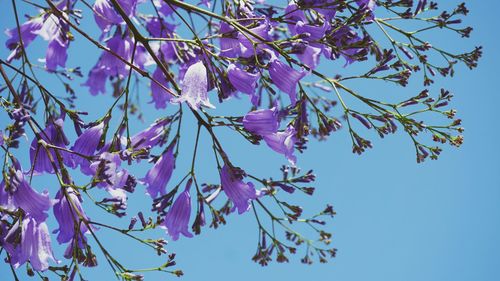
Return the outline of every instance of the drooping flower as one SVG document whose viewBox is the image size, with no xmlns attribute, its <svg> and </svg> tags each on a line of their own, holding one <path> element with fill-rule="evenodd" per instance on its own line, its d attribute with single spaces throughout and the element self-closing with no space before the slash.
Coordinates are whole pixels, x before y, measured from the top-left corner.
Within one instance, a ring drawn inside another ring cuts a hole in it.
<svg viewBox="0 0 500 281">
<path fill-rule="evenodd" d="M 35 174 L 50 173 L 54 173 L 54 167 L 50 160 L 48 152 L 53 160 L 56 167 L 59 168 L 59 163 L 56 152 L 63 158 L 65 164 L 71 167 L 73 166 L 70 156 L 67 152 L 51 148 L 45 148 L 39 141 L 36 136 L 31 143 L 30 150 L 30 155 L 31 165 Z M 46 128 L 39 134 L 43 141 L 48 144 L 63 148 L 65 148 L 69 143 L 63 130 L 63 119 L 58 119 L 48 123 Z"/>
<path fill-rule="evenodd" d="M 26 49 L 30 44 L 37 36 L 36 32 L 42 28 L 43 24 L 43 17 L 36 17 L 27 21 L 21 25 L 19 30 L 15 27 L 11 29 L 6 29 L 5 33 L 9 38 L 5 44 L 8 49 L 13 51 L 8 57 L 6 61 L 10 62 L 14 59 L 20 58 L 22 50 L 19 34 L 21 35 L 22 44 Z"/>
<path fill-rule="evenodd" d="M 294 148 L 296 140 L 295 134 L 295 130 L 293 126 L 289 126 L 285 131 L 279 132 L 272 134 L 263 136 L 264 139 L 268 146 L 275 151 L 281 154 L 284 154 L 291 164 L 295 166 L 296 158 L 293 154 L 294 152 Z"/>
<path fill-rule="evenodd" d="M 279 127 L 278 112 L 277 108 L 275 107 L 269 109 L 263 109 L 252 111 L 246 114 L 243 119 L 243 125 L 245 129 L 255 134 L 263 136 L 269 134 L 276 133 Z"/>
<path fill-rule="evenodd" d="M 20 222 L 18 221 L 10 230 L 5 237 L 1 244 L 10 255 L 10 262 L 13 266 L 16 269 L 25 263 L 29 261 L 32 267 L 36 271 L 46 271 L 49 267 L 49 261 L 58 262 L 54 257 L 52 250 L 50 237 L 46 223 L 38 221 L 28 215 Z"/>
<path fill-rule="evenodd" d="M 117 55 L 127 61 L 131 60 L 133 48 L 133 43 L 131 38 L 127 35 L 123 36 L 120 32 L 116 32 L 113 37 L 108 40 L 106 46 L 111 50 Z M 118 76 L 125 77 L 128 73 L 128 67 L 123 61 L 119 59 L 113 54 L 109 52 L 103 52 L 99 60 L 100 66 L 104 67 L 107 75 L 114 76 Z"/>
<path fill-rule="evenodd" d="M 219 55 L 232 58 L 236 58 L 241 52 L 240 43 L 237 37 L 237 33 L 232 26 L 222 21 L 220 24 L 219 33 L 222 35 L 219 38 L 220 48 L 221 50 Z"/>
<path fill-rule="evenodd" d="M 175 145 L 171 144 L 167 151 L 160 156 L 152 168 L 148 172 L 145 177 L 141 180 L 147 188 L 147 193 L 153 198 L 155 198 L 166 193 L 166 187 L 168 183 L 175 168 L 175 162 L 174 151 Z"/>
<path fill-rule="evenodd" d="M 257 198 L 260 194 L 254 187 L 253 183 L 249 182 L 245 183 L 242 181 L 244 173 L 242 170 L 229 167 L 226 163 L 222 168 L 220 176 L 222 188 L 227 196 L 233 203 L 236 210 L 237 208 L 239 215 L 249 210 L 251 205 L 251 201 Z"/>
<path fill-rule="evenodd" d="M 185 101 L 192 109 L 197 110 L 202 106 L 211 108 L 215 108 L 210 102 L 208 98 L 208 84 L 207 71 L 202 60 L 190 65 L 186 72 L 183 79 L 182 84 L 181 96 L 172 101 L 180 103 Z"/>
<path fill-rule="evenodd" d="M 154 147 L 162 142 L 164 138 L 166 131 L 165 126 L 169 124 L 171 120 L 168 118 L 160 118 L 162 119 L 155 120 L 154 123 L 144 130 L 131 137 L 131 145 L 134 149 L 138 149 L 150 147 Z"/>
<path fill-rule="evenodd" d="M 257 86 L 257 82 L 260 77 L 260 73 L 252 73 L 245 71 L 238 67 L 234 64 L 230 64 L 227 69 L 228 78 L 232 86 L 237 90 L 241 92 L 250 96 L 251 98 L 252 104 L 256 105 L 258 102 L 259 96 L 255 94 Z"/>
<path fill-rule="evenodd" d="M 166 228 L 168 234 L 174 241 L 178 240 L 180 234 L 184 235 L 184 236 L 189 238 L 193 237 L 193 234 L 189 232 L 188 228 L 191 211 L 191 199 L 189 191 L 193 180 L 189 179 L 187 183 L 184 191 L 181 193 L 179 195 L 168 212 L 162 225 Z"/>
<path fill-rule="evenodd" d="M 300 61 L 307 66 L 312 69 L 316 68 L 319 64 L 320 57 L 323 51 L 323 47 L 315 47 L 314 45 L 308 44 L 303 44 L 303 46 L 301 46 L 296 54 Z"/>
<path fill-rule="evenodd" d="M 67 49 L 69 46 L 69 40 L 68 36 L 69 28 L 68 24 L 62 19 L 58 18 L 54 13 L 44 17 L 44 22 L 42 28 L 35 32 L 46 41 L 50 42 L 49 43 L 46 53 L 46 66 L 48 70 L 55 71 L 58 66 L 64 67 L 67 59 Z"/>
<path fill-rule="evenodd" d="M 0 193 L 0 207 L 13 211 L 19 208 L 23 210 L 28 215 L 40 222 L 45 221 L 48 216 L 46 212 L 48 211 L 52 204 L 47 192 L 40 194 L 33 189 L 25 178 L 23 173 L 19 167 L 9 170 L 9 183 L 2 181 L 0 184 L 0 189 L 3 189 Z"/>
<path fill-rule="evenodd" d="M 108 0 L 96 0 L 93 6 L 94 14 L 94 18 L 97 24 L 102 31 L 105 32 L 109 31 L 109 30 L 112 25 L 116 25 L 124 23 L 124 21 L 120 14 L 117 12 L 112 3 Z M 140 0 L 116 0 L 128 17 L 133 17 L 136 11 L 136 7 L 139 1 Z"/>
<path fill-rule="evenodd" d="M 80 222 L 80 215 L 82 219 L 89 220 L 85 213 L 81 204 L 83 199 L 71 188 L 66 188 L 65 195 L 60 189 L 55 197 L 56 201 L 53 208 L 54 215 L 60 227 L 53 232 L 57 234 L 57 240 L 59 244 L 67 243 L 73 239 L 75 235 L 78 236 L 83 235 L 89 231 L 85 223 Z M 79 228 L 80 233 L 75 233 L 75 229 Z"/>
<path fill-rule="evenodd" d="M 154 102 L 156 110 L 157 109 L 161 109 L 166 108 L 167 102 L 169 102 L 172 100 L 172 96 L 169 92 L 165 90 L 154 81 L 151 81 L 152 102 Z M 162 71 L 159 67 L 157 67 L 153 74 L 153 79 L 155 80 L 163 85 L 167 85 L 169 83 L 168 82 L 164 75 Z"/>
<path fill-rule="evenodd" d="M 71 149 L 73 151 L 77 153 L 81 154 L 85 156 L 93 156 L 98 147 L 101 140 L 102 134 L 103 136 L 106 121 L 103 121 L 91 127 L 86 130 L 76 139 L 75 143 Z M 88 166 L 89 164 L 87 159 L 83 158 L 76 154 L 72 154 L 75 166 L 81 165 L 82 166 Z"/>
<path fill-rule="evenodd" d="M 98 95 L 100 93 L 104 94 L 106 89 L 105 87 L 106 83 L 107 78 L 108 79 L 109 75 L 107 74 L 104 65 L 103 67 L 99 61 L 89 72 L 88 77 L 86 82 L 81 85 L 89 87 L 89 89 L 90 93 L 94 96 Z"/>
<path fill-rule="evenodd" d="M 305 71 L 298 71 L 287 65 L 276 58 L 272 58 L 270 62 L 269 67 L 269 73 L 271 78 L 273 82 L 280 90 L 289 95 L 292 106 L 296 103 L 297 98 L 297 94 L 296 89 L 298 82 L 308 73 Z"/>
</svg>

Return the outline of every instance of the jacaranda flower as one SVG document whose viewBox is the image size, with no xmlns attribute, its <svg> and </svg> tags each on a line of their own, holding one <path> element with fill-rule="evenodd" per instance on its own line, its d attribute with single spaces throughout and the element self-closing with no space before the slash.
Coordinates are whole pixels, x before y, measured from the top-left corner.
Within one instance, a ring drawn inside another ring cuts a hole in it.
<svg viewBox="0 0 500 281">
<path fill-rule="evenodd" d="M 202 61 L 199 61 L 189 66 L 184 76 L 182 83 L 182 87 L 181 96 L 173 101 L 178 102 L 187 102 L 192 109 L 197 110 L 202 106 L 211 108 L 215 108 L 209 101 L 207 92 L 208 90 L 208 85 L 207 70 Z"/>
<path fill-rule="evenodd" d="M 10 29 L 6 30 L 5 33 L 9 38 L 5 44 L 8 49 L 13 51 L 7 59 L 8 63 L 14 59 L 17 59 L 21 57 L 22 47 L 27 48 L 34 39 L 36 38 L 37 34 L 36 32 L 42 28 L 43 24 L 43 17 L 35 17 L 26 22 L 21 25 L 19 31 L 17 27 Z M 20 41 L 19 34 L 21 35 L 22 45 Z"/>
<path fill-rule="evenodd" d="M 269 73 L 271 78 L 273 82 L 280 90 L 289 95 L 292 106 L 296 103 L 297 98 L 297 94 L 296 89 L 298 82 L 308 73 L 304 71 L 298 71 L 287 65 L 276 58 L 272 58 L 270 62 L 269 67 Z"/>
<path fill-rule="evenodd" d="M 59 162 L 56 153 L 59 154 L 67 165 L 72 166 L 72 162 L 68 153 L 61 150 L 45 147 L 39 141 L 37 137 L 35 137 L 32 142 L 30 148 L 30 159 L 34 174 L 40 174 L 45 172 L 50 173 L 54 173 L 54 165 L 59 169 Z M 39 135 L 45 143 L 65 149 L 69 142 L 63 131 L 63 119 L 56 119 L 58 120 L 48 122 L 47 126 Z M 53 161 L 53 164 L 50 159 L 51 157 Z"/>
<path fill-rule="evenodd" d="M 237 208 L 239 215 L 249 210 L 251 205 L 251 201 L 259 197 L 259 192 L 255 189 L 253 183 L 249 182 L 245 183 L 242 181 L 244 173 L 242 170 L 229 167 L 226 163 L 222 168 L 220 176 L 222 188 L 227 196 L 233 203 L 236 210 Z"/>
<path fill-rule="evenodd" d="M 175 162 L 174 151 L 175 145 L 171 144 L 167 151 L 161 155 L 154 165 L 148 172 L 145 177 L 141 180 L 147 188 L 147 192 L 152 198 L 156 198 L 159 195 L 164 195 L 166 192 L 166 187 L 168 183 L 175 168 Z"/>
<path fill-rule="evenodd" d="M 166 108 L 167 102 L 170 102 L 172 99 L 172 95 L 156 83 L 160 83 L 165 86 L 169 83 L 168 82 L 163 73 L 161 69 L 162 68 L 157 67 L 153 74 L 153 79 L 157 81 L 151 81 L 152 102 L 154 102 L 156 110 L 157 109 L 161 109 Z"/>
<path fill-rule="evenodd" d="M 189 191 L 191 186 L 192 180 L 190 179 L 187 183 L 185 189 L 177 198 L 168 212 L 162 225 L 166 228 L 168 234 L 174 241 L 178 240 L 180 234 L 185 235 L 183 236 L 190 238 L 194 235 L 188 231 L 191 209 L 191 199 Z"/>
<path fill-rule="evenodd" d="M 0 189 L 3 189 L 0 193 L 0 207 L 14 211 L 19 208 L 23 210 L 28 215 L 40 222 L 45 221 L 48 216 L 46 212 L 48 211 L 52 204 L 47 192 L 40 194 L 33 189 L 25 178 L 23 172 L 19 169 L 16 170 L 12 169 L 9 175 L 9 182 L 7 185 L 4 180 L 0 184 Z"/>
<path fill-rule="evenodd" d="M 71 149 L 73 151 L 77 153 L 81 154 L 85 156 L 93 156 L 98 147 L 101 140 L 103 134 L 106 120 L 91 127 L 86 130 L 76 139 L 75 143 Z M 80 155 L 73 154 L 73 160 L 76 165 L 87 166 L 89 165 L 88 160 L 79 156 Z"/>
<path fill-rule="evenodd" d="M 147 128 L 144 130 L 131 137 L 131 144 L 134 149 L 138 149 L 150 147 L 154 147 L 160 143 L 165 135 L 166 131 L 165 127 L 171 120 L 167 118 L 157 120 Z"/>
<path fill-rule="evenodd" d="M 295 130 L 293 126 L 289 126 L 285 131 L 274 133 L 275 134 L 266 135 L 263 137 L 268 146 L 275 151 L 281 154 L 284 154 L 291 164 L 295 165 L 296 161 L 296 157 L 293 155 L 294 151 L 294 148 L 296 140 L 295 134 Z"/>
<path fill-rule="evenodd" d="M 60 189 L 55 197 L 56 201 L 53 208 L 54 215 L 60 227 L 53 232 L 58 233 L 57 240 L 60 244 L 66 243 L 72 240 L 75 235 L 79 236 L 89 232 L 86 224 L 80 221 L 80 218 L 87 220 L 89 220 L 85 213 L 81 204 L 82 200 L 72 188 L 66 188 L 65 195 Z M 81 232 L 79 233 L 74 232 L 78 228 Z"/>
<path fill-rule="evenodd" d="M 276 107 L 269 109 L 263 109 L 252 111 L 246 114 L 243 119 L 243 125 L 245 129 L 255 134 L 262 136 L 264 135 L 276 133 L 279 128 L 278 111 Z"/>
<path fill-rule="evenodd" d="M 232 86 L 237 90 L 241 92 L 250 96 L 251 98 L 252 104 L 257 105 L 259 97 L 255 94 L 257 86 L 257 82 L 260 77 L 260 73 L 251 73 L 243 70 L 238 67 L 234 64 L 230 64 L 227 69 L 228 78 Z"/>
<path fill-rule="evenodd" d="M 49 267 L 49 261 L 58 262 L 54 257 L 51 246 L 50 236 L 46 223 L 38 221 L 27 215 L 21 222 L 18 221 L 10 230 L 5 237 L 1 244 L 10 256 L 10 262 L 13 266 L 16 269 L 25 263 L 29 261 L 32 267 L 36 271 L 46 271 Z"/>
</svg>

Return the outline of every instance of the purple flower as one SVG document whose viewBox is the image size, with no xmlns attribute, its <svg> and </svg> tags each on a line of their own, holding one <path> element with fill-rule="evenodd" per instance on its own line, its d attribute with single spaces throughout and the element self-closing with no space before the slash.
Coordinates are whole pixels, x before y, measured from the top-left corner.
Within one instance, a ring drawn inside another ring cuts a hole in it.
<svg viewBox="0 0 500 281">
<path fill-rule="evenodd" d="M 166 192 L 166 186 L 168 183 L 175 168 L 175 158 L 173 152 L 175 147 L 172 143 L 166 152 L 161 155 L 154 165 L 148 172 L 145 177 L 141 180 L 143 184 L 147 186 L 147 192 L 152 198 L 156 198 L 159 194 L 163 196 Z"/>
<path fill-rule="evenodd" d="M 219 32 L 222 35 L 219 39 L 221 52 L 220 52 L 221 56 L 232 58 L 236 58 L 241 52 L 240 43 L 237 37 L 237 33 L 232 26 L 224 22 L 221 22 Z"/>
<path fill-rule="evenodd" d="M 91 69 L 88 75 L 88 78 L 86 82 L 81 85 L 84 86 L 88 86 L 89 88 L 90 93 L 94 96 L 98 95 L 100 93 L 104 94 L 105 92 L 105 87 L 106 81 L 109 75 L 106 72 L 103 66 L 99 63 L 98 63 Z"/>
<path fill-rule="evenodd" d="M 47 69 L 52 70 L 56 70 L 58 66 L 65 67 L 65 65 L 67 58 L 67 45 L 63 45 L 56 40 L 52 40 L 49 44 L 46 53 L 46 65 Z"/>
<path fill-rule="evenodd" d="M 122 33 L 116 32 L 112 38 L 107 41 L 107 47 L 111 50 L 117 55 L 128 61 L 132 60 L 131 59 L 133 48 L 133 43 L 131 39 L 128 35 L 122 36 Z M 107 75 L 114 76 L 120 76 L 125 77 L 128 73 L 128 66 L 114 55 L 109 52 L 104 52 L 100 58 L 98 65 L 102 66 L 105 70 Z"/>
<path fill-rule="evenodd" d="M 67 59 L 67 49 L 69 45 L 69 40 L 67 36 L 69 31 L 69 27 L 65 21 L 52 14 L 45 17 L 43 27 L 35 32 L 39 35 L 45 40 L 49 42 L 49 44 L 46 53 L 46 66 L 48 70 L 55 71 L 58 66 L 64 67 Z"/>
<path fill-rule="evenodd" d="M 71 188 L 66 188 L 66 197 L 60 189 L 56 195 L 56 202 L 53 208 L 54 215 L 60 227 L 53 232 L 58 233 L 57 238 L 58 243 L 62 244 L 71 241 L 75 236 L 75 228 L 80 228 L 80 233 L 76 234 L 78 236 L 82 235 L 88 232 L 88 229 L 85 223 L 79 221 L 81 215 L 83 219 L 88 220 L 81 204 L 83 199 Z"/>
<path fill-rule="evenodd" d="M 276 133 L 279 128 L 278 111 L 276 107 L 269 109 L 262 109 L 250 112 L 245 115 L 243 119 L 243 125 L 246 130 L 251 132 L 255 134 L 263 136 L 264 135 Z"/>
<path fill-rule="evenodd" d="M 8 49 L 13 51 L 7 59 L 8 63 L 14 59 L 20 58 L 22 50 L 20 42 L 19 34 L 21 34 L 22 43 L 26 49 L 35 38 L 36 38 L 37 34 L 36 32 L 42 28 L 43 24 L 43 17 L 35 17 L 26 22 L 21 25 L 19 32 L 17 27 L 10 29 L 6 30 L 5 33 L 9 38 L 5 44 Z"/>
<path fill-rule="evenodd" d="M 73 151 L 80 154 L 87 156 L 92 156 L 95 152 L 100 144 L 101 138 L 104 132 L 105 122 L 107 121 L 103 121 L 98 124 L 91 127 L 86 130 L 76 139 L 75 143 L 71 149 Z M 84 166 L 88 166 L 88 161 L 84 158 L 83 158 L 76 154 L 72 154 L 73 159 L 75 164 L 75 167 L 79 165 Z"/>
<path fill-rule="evenodd" d="M 161 87 L 155 82 L 151 80 L 152 101 L 155 104 L 155 108 L 158 109 L 166 108 L 167 102 L 170 102 L 172 99 L 172 95 Z M 159 67 L 157 67 L 153 74 L 153 79 L 162 84 L 167 86 L 168 82 L 164 75 L 162 71 Z"/>
<path fill-rule="evenodd" d="M 52 204 L 47 192 L 40 194 L 35 191 L 26 180 L 22 171 L 17 167 L 19 169 L 11 169 L 9 176 L 10 183 L 6 184 L 4 180 L 0 184 L 0 206 L 6 209 L 14 211 L 19 208 L 23 210 L 28 215 L 40 222 L 45 221 L 48 216 L 46 212 L 48 211 Z"/>
<path fill-rule="evenodd" d="M 261 24 L 253 28 L 249 28 L 249 30 L 252 34 L 248 34 L 242 35 L 244 34 L 239 33 L 237 38 L 240 44 L 241 52 L 241 56 L 247 58 L 255 55 L 255 53 L 261 53 L 263 49 L 270 49 L 270 47 L 265 44 L 260 38 L 264 39 L 266 41 L 271 41 L 270 30 L 270 23 L 266 20 Z M 254 42 L 258 42 L 257 46 L 254 45 Z M 251 35 L 253 34 L 257 35 L 258 37 Z"/>
<path fill-rule="evenodd" d="M 44 271 L 48 269 L 50 260 L 59 263 L 54 257 L 52 250 L 50 237 L 47 226 L 44 222 L 40 222 L 27 215 L 21 222 L 17 222 L 10 230 L 5 237 L 1 244 L 9 254 L 11 259 L 10 262 L 16 269 L 28 261 L 29 261 L 32 267 L 36 271 Z"/>
<path fill-rule="evenodd" d="M 241 92 L 250 96 L 251 98 L 252 104 L 256 105 L 258 102 L 259 96 L 254 93 L 257 87 L 257 82 L 260 77 L 260 73 L 251 73 L 243 70 L 239 68 L 233 64 L 229 64 L 227 71 L 229 80 L 232 86 L 237 90 Z"/>
<path fill-rule="evenodd" d="M 318 66 L 321 54 L 323 52 L 323 48 L 321 47 L 316 47 L 309 44 L 308 44 L 304 46 L 304 47 L 300 52 L 296 54 L 300 61 L 307 66 L 312 69 L 316 68 Z"/>
<path fill-rule="evenodd" d="M 32 142 L 30 148 L 30 157 L 31 165 L 35 174 L 41 174 L 45 172 L 50 173 L 54 173 L 54 167 L 50 160 L 48 152 L 53 160 L 56 167 L 59 168 L 59 163 L 56 154 L 56 149 L 50 148 L 45 148 L 39 141 L 37 137 L 35 137 Z M 69 143 L 63 131 L 63 119 L 58 119 L 55 121 L 49 121 L 46 128 L 38 134 L 43 141 L 54 146 L 65 148 Z M 60 150 L 58 152 L 62 157 L 68 166 L 73 166 L 68 153 Z"/>
<path fill-rule="evenodd" d="M 124 21 L 120 14 L 115 10 L 112 3 L 108 0 L 96 0 L 93 6 L 94 14 L 94 18 L 97 24 L 102 31 L 105 32 L 109 31 L 109 30 L 112 25 L 116 25 L 124 23 Z M 139 0 L 117 0 L 120 6 L 127 15 L 129 17 L 133 17 L 135 14 L 137 3 L 138 5 Z"/>
<path fill-rule="evenodd" d="M 189 191 L 192 182 L 191 178 L 187 183 L 185 189 L 177 198 L 168 212 L 162 225 L 166 227 L 168 235 L 175 241 L 179 239 L 179 233 L 189 238 L 193 237 L 193 234 L 189 232 L 188 227 L 191 211 L 191 199 Z"/>
<path fill-rule="evenodd" d="M 264 139 L 268 146 L 275 151 L 281 154 L 284 154 L 291 164 L 295 165 L 296 161 L 296 157 L 293 155 L 294 151 L 294 148 L 296 140 L 295 133 L 295 129 L 290 125 L 285 131 L 263 136 Z"/>
<path fill-rule="evenodd" d="M 289 95 L 292 105 L 296 104 L 297 97 L 296 88 L 297 84 L 308 72 L 294 70 L 293 68 L 285 64 L 276 58 L 272 58 L 270 62 L 269 67 L 269 73 L 272 80 L 275 85 L 282 91 Z"/>
<path fill-rule="evenodd" d="M 159 144 L 164 138 L 166 131 L 165 126 L 170 123 L 170 119 L 166 118 L 162 118 L 157 120 L 147 128 L 144 130 L 131 137 L 131 144 L 134 149 L 151 148 Z"/>
<path fill-rule="evenodd" d="M 199 61 L 189 66 L 184 76 L 182 83 L 182 87 L 181 96 L 172 101 L 180 103 L 186 101 L 192 109 L 197 110 L 202 106 L 211 108 L 215 108 L 209 101 L 207 92 L 208 90 L 208 85 L 207 70 L 202 61 Z"/>
<path fill-rule="evenodd" d="M 234 204 L 234 208 L 238 209 L 238 213 L 241 214 L 249 210 L 251 205 L 251 200 L 257 199 L 260 194 L 254 187 L 253 183 L 249 182 L 245 184 L 242 180 L 244 173 L 242 170 L 229 167 L 226 163 L 222 168 L 220 176 L 222 188 L 227 196 Z"/>
</svg>

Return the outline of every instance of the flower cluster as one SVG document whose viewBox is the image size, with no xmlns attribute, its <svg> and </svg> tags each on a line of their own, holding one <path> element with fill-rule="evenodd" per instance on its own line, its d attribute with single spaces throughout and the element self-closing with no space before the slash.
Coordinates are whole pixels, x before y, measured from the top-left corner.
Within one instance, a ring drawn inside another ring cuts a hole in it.
<svg viewBox="0 0 500 281">
<path fill-rule="evenodd" d="M 271 260 L 289 262 L 288 255 L 297 253 L 297 246 L 306 246 L 302 263 L 310 264 L 314 255 L 322 263 L 335 256 L 336 249 L 331 247 L 331 234 L 322 228 L 335 213 L 331 205 L 306 218 L 301 207 L 282 197 L 283 193 L 313 195 L 315 176 L 312 171 L 301 172 L 299 154 L 304 152 L 311 137 L 321 140 L 344 128 L 350 136 L 354 153 L 361 154 L 373 145 L 360 131 L 364 128 L 383 138 L 401 128 L 415 144 L 418 162 L 437 158 L 442 149 L 422 140 L 421 135 L 431 134 L 433 142 L 458 146 L 463 142 L 461 122 L 454 109 L 446 109 L 454 96 L 445 88 L 434 97 L 428 88 L 434 81 L 433 76 L 452 76 L 459 62 L 473 69 L 482 55 L 481 47 L 457 54 L 441 49 L 422 39 L 421 34 L 440 28 L 468 38 L 473 28 L 459 27 L 469 11 L 463 3 L 449 11 L 439 12 L 437 3 L 429 1 L 335 0 L 293 0 L 281 6 L 271 1 L 203 1 L 196 3 L 178 0 L 96 0 L 92 2 L 71 0 L 47 0 L 37 3 L 26 1 L 28 19 L 23 23 L 15 0 L 11 14 L 17 25 L 6 30 L 8 57 L 0 62 L 1 77 L 0 102 L 6 122 L 0 133 L 0 145 L 5 156 L 0 187 L 0 248 L 14 269 L 28 262 L 34 272 L 52 271 L 65 280 L 73 280 L 77 274 L 83 279 L 80 266 L 96 266 L 98 262 L 93 249 L 97 246 L 118 277 L 124 280 L 143 280 L 139 272 L 161 271 L 180 276 L 183 271 L 173 270 L 175 254 L 168 254 L 168 262 L 151 269 L 129 270 L 109 253 L 99 239 L 99 229 L 106 228 L 145 244 L 160 255 L 166 254 L 165 238 L 145 239 L 134 234 L 161 227 L 172 240 L 191 238 L 208 225 L 214 228 L 226 223 L 225 217 L 232 214 L 254 214 L 257 223 L 259 239 L 254 261 L 266 266 Z M 279 178 L 257 176 L 228 153 L 218 132 L 224 129 L 235 132 L 251 145 L 263 144 L 270 153 L 277 153 L 287 165 L 281 167 Z M 394 103 L 356 92 L 351 81 L 379 80 L 403 86 L 420 77 L 425 88 L 419 93 Z M 120 218 L 127 216 L 127 206 L 137 190 L 150 198 L 151 206 L 130 219 L 127 227 L 113 226 L 87 216 L 88 208 L 95 206 Z M 78 41 L 87 41 L 99 51 L 85 77 L 70 57 L 78 51 Z M 88 120 L 87 113 L 78 108 L 78 99 L 91 99 L 100 94 L 108 95 L 113 104 L 104 110 L 90 113 L 97 120 Z M 219 176 L 218 182 L 212 183 L 198 177 L 200 150 L 213 152 L 215 167 L 201 166 Z M 64 261 L 52 253 L 52 239 L 46 222 L 51 210 L 58 224 L 54 231 L 57 243 L 65 245 Z M 197 129 L 193 154 L 182 159 L 180 147 L 186 143 L 181 133 L 186 126 Z M 134 134 L 130 122 L 144 119 L 143 109 L 154 109 L 161 117 Z M 29 52 L 38 36 L 48 43 L 42 65 L 37 65 Z M 41 192 L 32 187 L 32 178 L 53 177 L 59 184 Z M 57 77 L 67 95 L 58 93 L 62 89 L 37 77 L 39 71 Z M 446 124 L 427 124 L 420 116 L 426 113 L 450 119 Z M 19 161 L 25 141 L 22 136 L 30 137 L 29 166 Z M 319 237 L 311 239 L 293 229 L 302 223 Z M 192 167 L 186 171 L 176 168 L 186 158 Z M 243 112 L 232 106 L 238 100 L 248 108 Z M 353 73 L 352 64 L 362 65 L 366 71 Z M 146 173 L 135 172 L 138 164 L 149 167 Z M 82 22 L 88 20 L 95 30 L 87 30 Z M 411 32 L 398 25 L 400 21 L 412 27 Z M 272 232 L 261 217 L 271 220 Z M 200 135 L 208 136 L 208 143 L 200 142 Z M 275 226 L 283 230 L 282 238 L 275 230 Z M 445 58 L 444 66 L 437 58 Z"/>
</svg>

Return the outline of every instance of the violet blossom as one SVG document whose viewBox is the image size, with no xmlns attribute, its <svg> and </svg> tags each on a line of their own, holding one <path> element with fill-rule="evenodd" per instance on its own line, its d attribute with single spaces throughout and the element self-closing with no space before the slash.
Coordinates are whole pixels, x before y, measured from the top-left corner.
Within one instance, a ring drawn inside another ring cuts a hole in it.
<svg viewBox="0 0 500 281">
<path fill-rule="evenodd" d="M 162 225 L 166 228 L 168 234 L 174 241 L 178 240 L 180 234 L 185 235 L 183 236 L 190 238 L 194 235 L 188 231 L 191 209 L 191 199 L 189 191 L 193 180 L 189 179 L 187 183 L 184 191 L 180 193 L 169 210 Z"/>
<path fill-rule="evenodd" d="M 222 188 L 228 198 L 232 201 L 234 205 L 234 209 L 237 209 L 239 214 L 241 214 L 249 210 L 251 206 L 251 201 L 258 198 L 261 193 L 255 189 L 253 183 L 249 182 L 245 183 L 242 181 L 244 173 L 241 169 L 232 168 L 226 164 L 221 168 L 220 176 Z"/>
<path fill-rule="evenodd" d="M 202 106 L 210 108 L 215 108 L 210 102 L 208 98 L 208 84 L 207 71 L 203 61 L 199 61 L 189 66 L 185 74 L 183 79 L 182 84 L 181 96 L 172 101 L 177 103 L 186 102 L 192 109 L 197 110 Z"/>
</svg>

